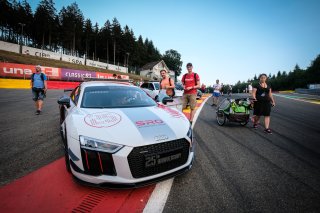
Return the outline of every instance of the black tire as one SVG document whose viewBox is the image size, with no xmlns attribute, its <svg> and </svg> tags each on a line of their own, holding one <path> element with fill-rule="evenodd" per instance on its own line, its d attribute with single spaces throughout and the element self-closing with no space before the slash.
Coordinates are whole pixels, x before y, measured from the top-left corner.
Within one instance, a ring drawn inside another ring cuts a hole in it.
<svg viewBox="0 0 320 213">
<path fill-rule="evenodd" d="M 65 136 L 63 138 L 64 146 L 64 150 L 65 154 L 64 152 L 65 161 L 66 169 L 68 173 L 71 173 L 71 170 L 69 156 L 68 151 L 69 147 L 68 149 L 67 135 L 66 137 L 67 133 L 66 129 L 65 128 Z"/>
<path fill-rule="evenodd" d="M 60 109 L 60 125 L 64 122 L 65 118 L 65 110 L 62 106 Z"/>
<path fill-rule="evenodd" d="M 243 126 L 246 126 L 249 121 L 250 120 L 245 120 L 247 121 L 245 121 L 239 123 Z"/>
<path fill-rule="evenodd" d="M 226 120 L 226 116 L 224 112 L 220 110 L 218 110 L 216 114 L 216 117 L 218 125 L 223 126 L 225 124 Z"/>
</svg>

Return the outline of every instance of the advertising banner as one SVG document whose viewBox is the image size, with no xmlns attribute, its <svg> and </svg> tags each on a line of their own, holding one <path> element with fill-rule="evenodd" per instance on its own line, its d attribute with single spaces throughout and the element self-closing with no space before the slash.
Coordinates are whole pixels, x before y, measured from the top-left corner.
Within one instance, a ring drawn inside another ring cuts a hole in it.
<svg viewBox="0 0 320 213">
<path fill-rule="evenodd" d="M 3 77 L 9 77 L 20 78 L 29 79 L 31 75 L 35 72 L 35 65 L 16 64 L 14 63 L 1 63 L 0 61 L 0 76 Z M 51 79 L 60 80 L 61 78 L 61 69 L 59 68 L 48 67 L 42 66 L 41 68 L 43 73 L 47 75 L 49 81 Z"/>
<path fill-rule="evenodd" d="M 11 52 L 19 53 L 19 49 L 21 47 L 17 44 L 7 42 L 1 41 L 0 42 L 0 49 L 3 50 Z"/>
<path fill-rule="evenodd" d="M 94 72 L 79 70 L 68 69 L 62 68 L 61 71 L 61 79 L 63 80 L 70 81 L 68 80 L 75 81 L 83 81 L 83 78 L 94 78 L 96 77 L 96 73 Z"/>
<path fill-rule="evenodd" d="M 84 65 L 85 63 L 85 59 L 83 58 L 73 56 L 62 54 L 62 56 L 61 60 L 67 62 L 77 64 Z"/>
<path fill-rule="evenodd" d="M 127 73 L 127 68 L 125 67 L 118 66 L 110 64 L 108 64 L 108 69 L 111 70 L 122 72 Z"/>
<path fill-rule="evenodd" d="M 34 48 L 26 46 L 22 46 L 22 54 L 35 56 L 40 57 L 52 59 L 56 60 L 60 60 L 60 53 L 53 52 L 39 49 Z"/>
<path fill-rule="evenodd" d="M 87 59 L 86 61 L 86 65 L 89 66 L 95 67 L 103 69 L 108 69 L 108 64 L 106 63 L 101 62 L 97 61 L 95 61 Z"/>
<path fill-rule="evenodd" d="M 109 79 L 114 79 L 113 74 L 108 73 L 96 72 L 96 78 Z M 120 79 L 129 79 L 129 76 L 125 75 L 121 75 L 117 75 L 117 79 L 119 79 L 119 76 L 122 78 Z"/>
</svg>

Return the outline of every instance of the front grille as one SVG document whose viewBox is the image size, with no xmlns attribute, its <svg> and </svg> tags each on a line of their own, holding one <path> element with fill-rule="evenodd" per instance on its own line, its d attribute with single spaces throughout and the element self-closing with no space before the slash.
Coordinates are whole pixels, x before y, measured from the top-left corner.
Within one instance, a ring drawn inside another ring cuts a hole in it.
<svg viewBox="0 0 320 213">
<path fill-rule="evenodd" d="M 132 150 L 128 156 L 128 160 L 131 172 L 134 178 L 140 178 L 164 172 L 173 169 L 182 165 L 186 163 L 188 159 L 190 146 L 189 142 L 185 139 L 180 139 L 171 141 L 158 144 L 136 147 Z"/>
<path fill-rule="evenodd" d="M 112 154 L 90 150 L 85 149 L 81 149 L 82 160 L 85 174 L 96 176 L 101 175 L 106 175 L 115 176 L 116 174 L 115 168 L 112 156 Z"/>
</svg>

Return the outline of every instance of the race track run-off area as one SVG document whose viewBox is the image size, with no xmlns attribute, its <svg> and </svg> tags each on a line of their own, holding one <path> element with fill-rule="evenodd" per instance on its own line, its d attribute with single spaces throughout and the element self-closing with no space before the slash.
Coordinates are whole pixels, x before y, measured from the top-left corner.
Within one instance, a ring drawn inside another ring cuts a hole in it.
<svg viewBox="0 0 320 213">
<path fill-rule="evenodd" d="M 33 104 L 29 90 L 1 89 L 1 115 L 4 119 L 1 120 L 2 143 L 0 168 L 1 172 L 0 204 L 1 212 L 103 212 L 142 212 L 147 204 L 148 200 L 156 185 L 152 185 L 136 189 L 118 190 L 95 188 L 81 185 L 73 180 L 71 174 L 67 173 L 63 156 L 63 150 L 58 129 L 59 121 L 57 99 L 64 92 L 60 90 L 49 90 L 42 115 L 37 117 L 34 113 Z M 197 102 L 199 107 L 205 97 Z M 187 110 L 185 115 L 189 114 Z"/>
<path fill-rule="evenodd" d="M 197 145 L 195 158 L 192 169 L 188 172 L 173 179 L 153 185 L 136 189 L 115 190 L 87 187 L 75 182 L 71 175 L 65 169 L 62 144 L 59 133 L 59 116 L 57 100 L 62 94 L 62 90 L 49 90 L 43 112 L 39 117 L 35 115 L 30 90 L 1 89 L 0 98 L 1 151 L 0 160 L 0 212 L 139 212 L 278 212 L 319 212 L 320 206 L 320 112 L 320 105 L 313 100 L 296 98 L 292 99 L 281 95 L 275 96 L 276 106 L 272 109 L 271 122 L 272 135 L 265 134 L 262 119 L 257 130 L 251 128 L 251 121 L 244 127 L 236 123 L 227 123 L 223 126 L 219 126 L 216 121 L 215 107 L 211 106 L 212 100 L 210 96 L 204 103 L 205 97 L 198 103 L 198 108 L 202 104 L 198 111 L 198 116 L 193 128 Z M 245 97 L 241 93 L 232 97 Z M 188 111 L 184 111 L 188 117 Z"/>
</svg>

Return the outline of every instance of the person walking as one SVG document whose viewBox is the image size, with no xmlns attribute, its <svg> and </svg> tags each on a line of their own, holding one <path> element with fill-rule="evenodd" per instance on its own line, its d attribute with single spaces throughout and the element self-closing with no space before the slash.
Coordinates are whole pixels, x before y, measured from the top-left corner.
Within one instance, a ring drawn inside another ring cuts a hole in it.
<svg viewBox="0 0 320 213">
<path fill-rule="evenodd" d="M 171 79 L 168 75 L 166 70 L 161 70 L 160 72 L 162 79 L 160 81 L 160 90 L 165 90 L 167 95 L 170 97 L 173 97 L 175 94 L 175 90 L 174 92 L 175 86 L 173 79 Z"/>
<path fill-rule="evenodd" d="M 272 132 L 270 128 L 269 129 L 270 123 L 270 119 L 271 107 L 276 105 L 273 97 L 271 88 L 267 83 L 267 75 L 265 74 L 260 74 L 259 79 L 259 84 L 253 88 L 253 92 L 252 94 L 254 101 L 254 110 L 253 114 L 254 116 L 253 121 L 254 119 L 253 129 L 257 129 L 259 121 L 261 116 L 264 116 L 264 124 L 265 128 L 264 132 L 270 134 L 272 134 Z"/>
<path fill-rule="evenodd" d="M 183 87 L 184 91 L 183 98 L 183 109 L 185 109 L 189 103 L 191 111 L 190 114 L 190 123 L 192 124 L 195 111 L 196 104 L 197 90 L 198 89 L 200 88 L 200 78 L 198 74 L 193 72 L 193 67 L 192 63 L 188 63 L 186 67 L 187 67 L 187 73 L 183 75 L 182 80 Z"/>
<path fill-rule="evenodd" d="M 249 95 L 252 96 L 253 86 L 252 88 L 252 83 L 249 83 L 248 88 Z"/>
<path fill-rule="evenodd" d="M 218 101 L 221 94 L 221 88 L 222 88 L 220 84 L 219 83 L 219 79 L 217 79 L 216 82 L 217 83 L 213 85 L 213 96 L 212 94 L 213 100 L 213 104 L 210 106 L 216 106 L 218 105 Z"/>
<path fill-rule="evenodd" d="M 39 65 L 35 66 L 36 72 L 31 75 L 31 80 L 30 84 L 32 89 L 33 99 L 35 101 L 36 111 L 36 115 L 40 115 L 42 110 L 43 104 L 43 100 L 44 100 L 47 89 L 47 78 L 45 74 L 41 72 L 41 66 Z"/>
</svg>

